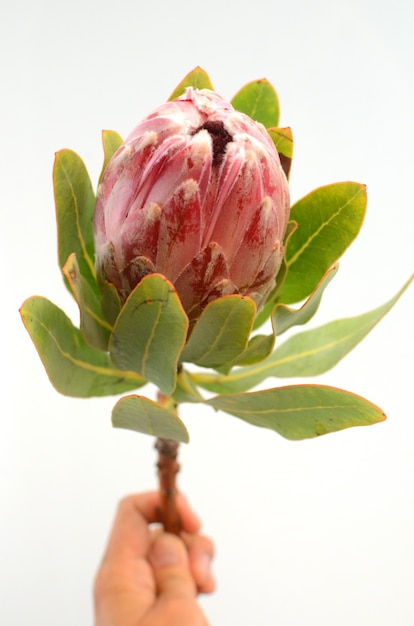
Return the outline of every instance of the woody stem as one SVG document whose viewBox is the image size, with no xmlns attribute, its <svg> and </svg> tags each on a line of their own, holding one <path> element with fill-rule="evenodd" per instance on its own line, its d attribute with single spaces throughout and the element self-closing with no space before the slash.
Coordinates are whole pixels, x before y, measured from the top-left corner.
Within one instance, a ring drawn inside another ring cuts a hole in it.
<svg viewBox="0 0 414 626">
<path fill-rule="evenodd" d="M 158 437 L 156 441 L 155 446 L 158 452 L 158 460 L 157 465 L 158 471 L 162 521 L 165 531 L 175 534 L 179 534 L 181 530 L 181 520 L 177 510 L 176 501 L 177 490 L 176 485 L 176 475 L 179 470 L 179 465 L 177 461 L 179 442 L 171 439 Z"/>
</svg>

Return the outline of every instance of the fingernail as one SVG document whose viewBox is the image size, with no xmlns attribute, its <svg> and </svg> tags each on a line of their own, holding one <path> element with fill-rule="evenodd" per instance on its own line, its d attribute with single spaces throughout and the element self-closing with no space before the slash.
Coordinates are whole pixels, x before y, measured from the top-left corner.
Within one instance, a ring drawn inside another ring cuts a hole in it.
<svg viewBox="0 0 414 626">
<path fill-rule="evenodd" d="M 162 534 L 154 541 L 149 558 L 153 567 L 157 568 L 168 567 L 180 564 L 182 560 L 181 547 L 178 539 L 172 535 Z"/>
</svg>

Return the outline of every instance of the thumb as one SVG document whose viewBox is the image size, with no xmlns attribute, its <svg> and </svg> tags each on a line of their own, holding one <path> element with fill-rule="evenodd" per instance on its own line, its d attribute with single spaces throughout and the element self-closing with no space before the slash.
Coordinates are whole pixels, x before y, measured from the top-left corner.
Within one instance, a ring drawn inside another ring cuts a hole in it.
<svg viewBox="0 0 414 626">
<path fill-rule="evenodd" d="M 158 594 L 165 599 L 171 598 L 186 600 L 195 598 L 196 594 L 196 586 L 191 573 L 187 551 L 186 547 L 180 538 L 174 535 L 167 533 L 162 533 L 155 538 L 152 545 L 149 557 L 150 562 L 152 566 Z"/>
</svg>

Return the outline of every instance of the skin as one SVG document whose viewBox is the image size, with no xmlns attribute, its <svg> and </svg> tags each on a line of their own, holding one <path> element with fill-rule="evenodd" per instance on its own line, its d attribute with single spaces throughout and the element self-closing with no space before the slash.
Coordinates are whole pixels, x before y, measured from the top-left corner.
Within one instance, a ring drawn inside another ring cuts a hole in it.
<svg viewBox="0 0 414 626">
<path fill-rule="evenodd" d="M 159 497 L 157 492 L 149 492 L 128 497 L 120 502 L 104 556 L 96 576 L 94 589 L 95 609 L 95 626 L 175 626 L 208 626 L 208 622 L 197 602 L 197 593 L 211 593 L 216 586 L 210 570 L 214 549 L 210 539 L 200 534 L 200 522 L 182 494 L 179 494 L 177 504 L 184 530 L 179 537 L 163 532 L 159 526 L 152 526 L 159 518 Z"/>
</svg>

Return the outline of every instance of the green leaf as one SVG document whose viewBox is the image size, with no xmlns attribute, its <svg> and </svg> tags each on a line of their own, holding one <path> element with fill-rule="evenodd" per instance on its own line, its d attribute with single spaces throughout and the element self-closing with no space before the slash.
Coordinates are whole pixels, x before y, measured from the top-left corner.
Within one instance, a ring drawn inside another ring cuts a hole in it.
<svg viewBox="0 0 414 626">
<path fill-rule="evenodd" d="M 288 304 L 301 301 L 309 295 L 326 272 L 344 252 L 359 233 L 365 215 L 366 203 L 366 193 L 365 186 L 351 182 L 344 182 L 330 185 L 316 189 L 296 203 L 291 209 L 290 218 L 298 223 L 298 228 L 289 239 L 285 255 L 288 272 L 286 278 L 279 294 L 279 301 Z"/>
<path fill-rule="evenodd" d="M 111 326 L 113 326 L 121 310 L 122 306 L 121 300 L 118 292 L 115 286 L 111 283 L 105 281 L 100 284 L 101 296 L 101 305 L 103 313 L 105 318 Z"/>
<path fill-rule="evenodd" d="M 284 437 L 291 440 L 300 440 L 314 437 L 351 427 L 369 425 L 385 420 L 385 416 L 380 408 L 360 397 L 351 393 L 331 387 L 315 385 L 296 385 L 249 393 L 217 396 L 205 402 L 217 410 L 221 410 L 237 417 L 253 425 L 274 430 Z"/>
<path fill-rule="evenodd" d="M 197 67 L 190 72 L 189 72 L 174 90 L 168 99 L 170 101 L 175 99 L 182 95 L 185 91 L 187 87 L 192 87 L 195 89 L 205 89 L 214 90 L 210 79 L 207 73 L 200 67 Z"/>
<path fill-rule="evenodd" d="M 20 310 L 23 322 L 33 341 L 53 386 L 61 393 L 68 396 L 81 397 L 101 396 L 118 394 L 138 388 L 147 382 L 133 372 L 116 370 L 111 362 L 108 354 L 90 347 L 84 339 L 79 329 L 75 327 L 65 313 L 54 304 L 45 298 L 39 297 L 32 297 L 25 301 Z"/>
<path fill-rule="evenodd" d="M 408 286 L 413 277 L 412 277 L 393 298 L 383 305 L 369 312 L 355 317 L 336 320 L 317 328 L 297 334 L 282 344 L 273 354 L 269 361 L 273 361 L 272 376 L 282 377 L 305 376 L 315 376 L 329 370 L 353 349 L 391 309 Z"/>
<path fill-rule="evenodd" d="M 336 274 L 339 267 L 339 263 L 330 268 L 300 309 L 293 309 L 281 303 L 277 304 L 272 314 L 276 335 L 279 336 L 292 327 L 296 325 L 304 325 L 314 316 L 319 306 L 324 290 Z"/>
<path fill-rule="evenodd" d="M 66 277 L 69 283 L 80 310 L 80 328 L 83 335 L 89 345 L 98 349 L 106 351 L 111 330 L 111 327 L 105 319 L 101 307 L 99 300 L 89 284 L 81 274 L 79 266 L 77 262 L 76 255 L 72 253 L 63 268 L 63 273 Z"/>
<path fill-rule="evenodd" d="M 293 155 L 293 136 L 290 128 L 268 128 L 267 130 L 279 154 L 281 164 L 287 178 L 289 177 Z"/>
<path fill-rule="evenodd" d="M 231 295 L 222 297 L 211 302 L 206 306 L 194 328 L 181 355 L 181 361 L 192 362 L 204 367 L 218 367 L 231 361 L 243 352 L 246 348 L 256 312 L 255 303 L 249 298 L 238 295 Z"/>
<path fill-rule="evenodd" d="M 76 254 L 81 272 L 94 291 L 98 294 L 99 292 L 96 282 L 96 275 L 94 265 L 94 251 L 93 218 L 95 199 L 90 179 L 84 163 L 77 154 L 69 150 L 62 150 L 56 154 L 53 172 L 53 178 L 58 237 L 58 252 L 59 264 L 62 270 L 68 258 L 72 253 Z"/>
<path fill-rule="evenodd" d="M 189 441 L 189 437 L 187 429 L 175 412 L 145 397 L 133 395 L 121 398 L 114 407 L 112 413 L 112 422 L 114 427 L 123 428 L 154 436 L 172 439 L 185 443 Z"/>
<path fill-rule="evenodd" d="M 347 318 L 331 322 L 318 328 L 303 332 L 293 336 L 276 349 L 269 357 L 257 365 L 237 369 L 227 376 L 223 376 L 211 374 L 191 374 L 194 383 L 204 388 L 217 393 L 236 392 L 244 391 L 257 385 L 269 377 L 293 377 L 314 376 L 329 370 L 356 346 L 381 319 L 386 315 L 395 304 L 414 279 L 414 273 L 402 288 L 393 298 L 383 305 L 367 313 L 351 318 Z"/>
<path fill-rule="evenodd" d="M 279 114 L 279 102 L 277 94 L 273 86 L 265 79 L 260 79 L 247 84 L 240 89 L 233 98 L 231 103 L 236 110 L 246 114 L 254 120 L 260 122 L 267 128 L 272 128 L 278 126 Z"/>
<path fill-rule="evenodd" d="M 282 155 L 291 160 L 292 160 L 293 156 L 293 137 L 292 133 L 291 128 L 272 127 L 267 129 L 267 131 L 271 138 L 279 155 Z"/>
<path fill-rule="evenodd" d="M 103 175 L 108 164 L 110 160 L 114 154 L 123 143 L 123 139 L 117 132 L 109 130 L 103 130 L 102 133 L 102 141 L 104 152 L 104 160 L 101 172 L 99 178 L 100 183 Z"/>
<path fill-rule="evenodd" d="M 173 395 L 173 400 L 176 404 L 180 404 L 186 402 L 198 403 L 204 401 L 204 399 L 199 392 L 199 391 L 193 382 L 190 374 L 183 368 L 179 368 L 179 372 L 177 378 L 177 385 Z"/>
<path fill-rule="evenodd" d="M 186 339 L 188 327 L 188 320 L 174 287 L 165 277 L 159 274 L 152 274 L 145 277 L 131 293 L 117 318 L 109 344 L 109 350 L 113 361 L 118 368 L 134 371 L 158 386 L 164 395 L 170 395 L 174 390 L 176 383 L 178 360 Z"/>
<path fill-rule="evenodd" d="M 253 364 L 263 360 L 272 352 L 275 341 L 275 334 L 273 333 L 269 335 L 256 335 L 251 338 L 245 351 L 240 354 L 236 359 L 229 364 L 231 368 L 238 365 L 243 366 Z"/>
<path fill-rule="evenodd" d="M 276 336 L 278 337 L 291 327 L 297 325 L 302 325 L 308 322 L 316 312 L 319 306 L 324 290 L 338 270 L 339 264 L 331 267 L 301 308 L 295 310 L 283 304 L 279 303 L 275 305 L 271 303 L 273 307 L 272 320 L 273 333 L 270 335 L 256 335 L 250 340 L 248 348 L 234 362 L 230 363 L 228 368 L 222 372 L 227 374 L 233 366 L 240 365 L 244 366 L 254 364 L 263 360 L 268 357 L 272 350 L 274 345 Z"/>
</svg>

